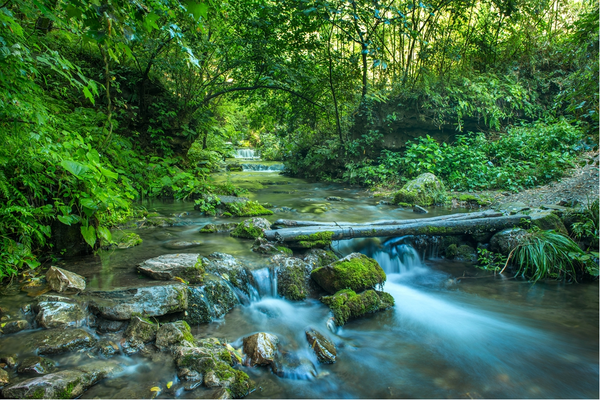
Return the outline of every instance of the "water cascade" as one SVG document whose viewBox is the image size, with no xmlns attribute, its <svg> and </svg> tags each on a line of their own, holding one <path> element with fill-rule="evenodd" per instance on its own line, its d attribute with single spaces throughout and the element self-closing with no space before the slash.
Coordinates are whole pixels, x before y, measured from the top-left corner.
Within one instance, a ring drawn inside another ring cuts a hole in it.
<svg viewBox="0 0 600 400">
<path fill-rule="evenodd" d="M 242 159 L 257 160 L 261 159 L 257 152 L 253 149 L 249 149 L 245 148 L 246 149 L 237 149 L 236 152 L 235 158 Z"/>
<path fill-rule="evenodd" d="M 270 165 L 255 163 L 242 163 L 241 166 L 242 164 L 243 171 L 266 172 L 272 172 L 283 171 L 284 169 L 284 165 L 282 164 L 274 164 Z"/>
</svg>

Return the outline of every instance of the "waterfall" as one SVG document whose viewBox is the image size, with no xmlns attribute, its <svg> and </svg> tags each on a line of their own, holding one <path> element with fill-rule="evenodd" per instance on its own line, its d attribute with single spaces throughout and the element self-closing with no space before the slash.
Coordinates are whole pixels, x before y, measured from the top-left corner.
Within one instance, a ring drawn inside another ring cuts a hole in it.
<svg viewBox="0 0 600 400">
<path fill-rule="evenodd" d="M 236 152 L 235 158 L 246 159 L 252 159 L 252 160 L 261 158 L 257 155 L 257 152 L 253 149 L 237 149 Z"/>
<path fill-rule="evenodd" d="M 266 267 L 267 268 L 263 268 L 252 270 L 252 275 L 254 279 L 258 293 L 261 298 L 266 297 L 270 297 L 277 298 L 277 275 L 275 269 Z"/>
<path fill-rule="evenodd" d="M 284 169 L 284 165 L 282 164 L 276 164 L 270 165 L 258 164 L 242 163 L 241 166 L 242 164 L 243 171 L 257 171 L 264 172 L 283 171 Z"/>
</svg>

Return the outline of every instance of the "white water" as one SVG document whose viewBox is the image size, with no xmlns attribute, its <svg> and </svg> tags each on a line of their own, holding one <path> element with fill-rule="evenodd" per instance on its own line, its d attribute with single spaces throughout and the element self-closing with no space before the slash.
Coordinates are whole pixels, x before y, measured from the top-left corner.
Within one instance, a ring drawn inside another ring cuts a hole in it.
<svg viewBox="0 0 600 400">
<path fill-rule="evenodd" d="M 236 152 L 235 158 L 246 159 L 252 159 L 252 160 L 256 159 L 260 159 L 260 158 L 254 149 L 237 149 Z"/>
<path fill-rule="evenodd" d="M 242 163 L 241 166 L 242 164 L 243 171 L 264 172 L 272 172 L 283 171 L 284 169 L 284 165 L 282 164 L 274 164 L 270 165 L 258 164 Z"/>
</svg>

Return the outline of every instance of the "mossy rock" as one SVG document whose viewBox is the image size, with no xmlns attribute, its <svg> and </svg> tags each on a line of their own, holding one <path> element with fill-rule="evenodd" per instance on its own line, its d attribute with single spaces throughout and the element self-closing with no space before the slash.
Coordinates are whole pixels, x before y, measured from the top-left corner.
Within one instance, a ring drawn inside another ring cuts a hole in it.
<svg viewBox="0 0 600 400">
<path fill-rule="evenodd" d="M 224 204 L 224 213 L 229 212 L 233 216 L 243 217 L 247 217 L 265 215 L 272 215 L 274 212 L 265 208 L 256 201 L 248 201 L 244 203 L 230 203 Z"/>
<path fill-rule="evenodd" d="M 293 257 L 289 257 L 285 255 L 274 255 L 270 261 L 276 266 L 277 280 L 277 293 L 285 298 L 289 300 L 304 300 L 308 295 L 310 291 L 310 274 L 312 269 L 310 265 L 298 258 Z"/>
<path fill-rule="evenodd" d="M 325 290 L 330 293 L 335 293 L 343 289 L 350 289 L 358 292 L 378 286 L 382 286 L 386 280 L 386 274 L 375 260 L 360 253 L 353 253 L 327 266 L 318 268 L 312 271 L 311 278 L 316 282 Z"/>
<path fill-rule="evenodd" d="M 388 309 L 394 306 L 394 298 L 389 294 L 381 291 L 367 290 L 359 294 L 349 289 L 339 291 L 331 296 L 325 296 L 321 298 L 322 302 L 330 307 L 334 315 L 335 324 L 342 327 L 349 319 L 358 318 L 367 314 Z"/>
<path fill-rule="evenodd" d="M 231 284 L 235 288 L 242 292 L 247 296 L 251 295 L 250 284 L 251 274 L 248 269 L 247 266 L 234 257 L 228 254 L 215 252 L 206 257 L 202 258 L 203 264 L 207 273 L 210 273 L 220 277 Z"/>
<path fill-rule="evenodd" d="M 394 204 L 400 205 L 404 207 L 408 207 L 414 205 L 428 206 L 446 203 L 448 199 L 443 183 L 434 175 L 430 173 L 423 173 L 413 180 L 404 185 L 403 188 L 394 194 Z"/>
<path fill-rule="evenodd" d="M 297 236 L 298 241 L 294 242 L 288 242 L 289 247 L 294 248 L 308 249 L 315 248 L 322 248 L 330 246 L 332 242 L 333 232 L 329 231 L 323 231 L 308 235 L 301 235 Z"/>
<path fill-rule="evenodd" d="M 523 229 L 519 228 L 509 228 L 501 231 L 495 234 L 490 240 L 490 251 L 500 253 L 506 256 L 508 256 L 512 250 L 522 243 L 525 236 L 527 236 L 527 231 Z"/>
<path fill-rule="evenodd" d="M 490 198 L 483 196 L 467 194 L 463 194 L 458 197 L 458 201 L 466 203 L 471 206 L 475 205 L 482 206 L 487 206 L 491 205 L 493 201 Z"/>
<path fill-rule="evenodd" d="M 305 253 L 303 257 L 304 261 L 308 263 L 313 269 L 316 268 L 325 266 L 330 264 L 338 260 L 338 258 L 333 251 L 320 249 L 314 248 L 316 249 L 311 249 Z"/>
<path fill-rule="evenodd" d="M 238 225 L 237 223 L 224 223 L 220 224 L 208 224 L 201 228 L 199 232 L 202 233 L 212 233 L 229 232 L 235 229 Z"/>
<path fill-rule="evenodd" d="M 205 272 L 201 257 L 197 254 L 168 254 L 149 259 L 143 262 L 137 267 L 138 271 L 154 279 L 161 280 L 171 280 L 176 278 L 180 278 L 192 283 L 202 283 Z"/>
<path fill-rule="evenodd" d="M 560 218 L 552 211 L 543 211 L 539 212 L 534 212 L 530 214 L 531 220 L 531 225 L 537 227 L 541 230 L 552 230 L 568 235 L 567 229 Z"/>
<path fill-rule="evenodd" d="M 471 262 L 475 262 L 477 259 L 477 255 L 476 250 L 472 247 L 468 245 L 462 245 L 458 246 L 455 244 L 450 244 L 446 249 L 446 258 L 450 259 L 454 259 Z"/>
<path fill-rule="evenodd" d="M 230 234 L 233 237 L 253 239 L 264 236 L 264 231 L 270 229 L 270 222 L 264 218 L 252 218 L 239 223 L 237 226 Z"/>
<path fill-rule="evenodd" d="M 289 256 L 293 256 L 293 251 L 285 246 L 280 246 L 275 243 L 270 242 L 266 239 L 262 237 L 258 237 L 254 243 L 252 247 L 252 251 L 264 254 L 283 254 Z"/>
<path fill-rule="evenodd" d="M 195 346 L 195 340 L 191 332 L 190 326 L 184 321 L 175 321 L 177 322 L 162 324 L 156 334 L 156 339 L 155 346 L 161 350 L 166 350 L 173 349 L 179 346 Z"/>
<path fill-rule="evenodd" d="M 137 233 L 129 231 L 115 230 L 117 231 L 112 232 L 112 240 L 109 244 L 104 238 L 101 242 L 101 247 L 106 248 L 113 248 L 126 249 L 134 247 L 141 244 L 143 241 Z"/>
</svg>

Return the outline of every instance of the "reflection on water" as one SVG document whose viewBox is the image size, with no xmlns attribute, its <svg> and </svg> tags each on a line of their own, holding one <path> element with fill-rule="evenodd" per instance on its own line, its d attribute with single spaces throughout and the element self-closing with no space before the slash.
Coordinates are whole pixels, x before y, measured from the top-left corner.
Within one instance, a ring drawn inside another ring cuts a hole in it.
<svg viewBox="0 0 600 400">
<path fill-rule="evenodd" d="M 275 271 L 268 267 L 268 258 L 250 251 L 252 241 L 235 239 L 225 234 L 202 235 L 197 232 L 205 223 L 232 221 L 205 217 L 192 210 L 192 204 L 183 202 L 153 202 L 146 206 L 165 215 L 189 213 L 180 217 L 181 225 L 167 228 L 142 229 L 137 231 L 144 241 L 142 245 L 131 249 L 102 252 L 99 256 L 65 260 L 62 265 L 87 277 L 91 288 L 150 285 L 154 282 L 138 274 L 134 267 L 145 259 L 168 253 L 200 253 L 204 255 L 217 251 L 234 255 L 252 268 L 256 291 L 251 302 L 236 308 L 219 321 L 192 327 L 196 338 L 219 337 L 239 348 L 243 337 L 263 331 L 277 335 L 289 364 L 281 378 L 266 368 L 240 367 L 256 381 L 258 389 L 249 398 L 407 398 L 598 398 L 598 285 L 531 284 L 519 280 L 478 274 L 470 265 L 426 257 L 412 246 L 413 237 L 356 239 L 336 242 L 333 247 L 343 255 L 358 251 L 375 258 L 386 272 L 388 279 L 384 289 L 394 297 L 396 304 L 393 309 L 350 322 L 334 332 L 328 329 L 330 310 L 316 299 L 299 302 L 288 301 L 277 297 Z M 327 196 L 341 196 L 345 201 L 327 203 L 325 212 L 310 214 L 286 210 L 267 217 L 271 222 L 279 218 L 358 222 L 383 219 L 416 218 L 412 212 L 376 205 L 377 201 L 358 190 L 331 184 L 315 184 L 267 173 L 256 173 L 261 177 L 263 189 L 251 194 L 252 199 L 298 210 L 311 204 L 325 204 Z M 83 394 L 82 398 L 143 398 L 153 396 L 149 388 L 156 386 L 163 388 L 157 398 L 210 398 L 215 393 L 205 387 L 186 392 L 178 382 L 175 369 L 167 353 L 156 353 L 148 358 L 139 356 L 118 358 L 126 369 L 119 377 L 103 381 Z M 329 365 L 319 365 L 303 334 L 308 326 L 318 330 L 336 344 L 338 351 L 337 363 Z M 11 311 L 32 300 L 24 295 L 9 293 L 0 297 L 0 305 Z M 202 241 L 200 246 L 175 251 L 165 248 L 165 243 L 174 241 Z M 81 354 L 54 357 L 63 368 L 83 362 Z M 5 343 L 14 352 L 27 353 L 18 333 Z M 240 174 L 237 179 L 257 180 L 250 173 Z M 427 216 L 451 212 L 439 209 Z M 165 386 L 170 380 L 175 382 L 170 391 Z"/>
</svg>

